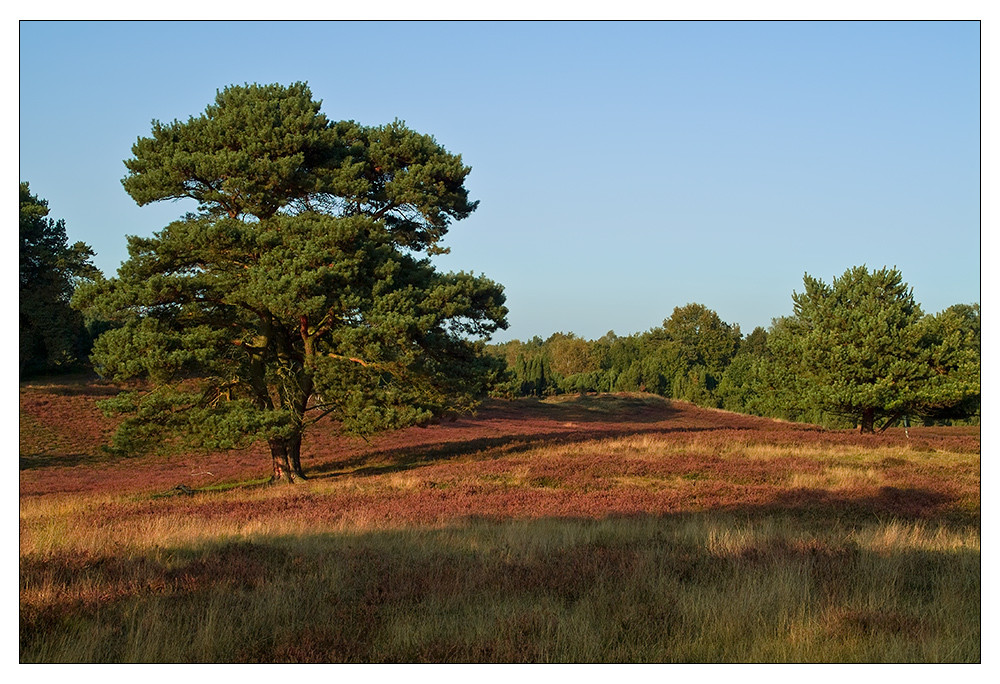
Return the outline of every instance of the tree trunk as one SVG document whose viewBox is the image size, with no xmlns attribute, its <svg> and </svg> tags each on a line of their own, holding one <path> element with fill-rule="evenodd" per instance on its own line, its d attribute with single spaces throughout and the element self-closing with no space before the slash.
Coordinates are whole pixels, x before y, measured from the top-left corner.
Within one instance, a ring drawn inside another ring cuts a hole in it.
<svg viewBox="0 0 1000 684">
<path fill-rule="evenodd" d="M 861 421 L 859 427 L 859 432 L 863 434 L 874 434 L 875 408 L 863 408 Z"/>
<path fill-rule="evenodd" d="M 289 462 L 292 472 L 293 479 L 307 479 L 303 471 L 300 460 L 300 454 L 302 438 L 302 434 L 298 434 L 288 440 L 287 445 L 287 450 Z"/>
<path fill-rule="evenodd" d="M 300 460 L 301 441 L 305 423 L 304 418 L 313 389 L 312 366 L 313 349 L 306 317 L 301 315 L 298 335 L 266 320 L 270 332 L 269 341 L 273 344 L 284 380 L 275 387 L 278 397 L 278 404 L 290 413 L 293 435 L 270 440 L 274 470 L 271 482 L 294 482 L 305 479 Z M 298 351 L 295 342 L 300 335 L 304 349 Z"/>
<path fill-rule="evenodd" d="M 289 440 L 285 438 L 274 438 L 268 441 L 271 450 L 272 460 L 272 474 L 271 483 L 294 483 L 298 478 L 289 460 Z"/>
</svg>

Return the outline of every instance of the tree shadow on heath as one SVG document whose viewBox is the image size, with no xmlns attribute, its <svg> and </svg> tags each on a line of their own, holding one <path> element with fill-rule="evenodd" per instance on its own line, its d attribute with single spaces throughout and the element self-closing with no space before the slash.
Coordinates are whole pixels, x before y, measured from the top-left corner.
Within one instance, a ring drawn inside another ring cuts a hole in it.
<svg viewBox="0 0 1000 684">
<path fill-rule="evenodd" d="M 366 451 L 350 458 L 324 458 L 322 454 L 310 454 L 306 475 L 313 478 L 335 477 L 342 475 L 376 475 L 402 471 L 464 456 L 492 459 L 541 447 L 580 443 L 597 439 L 619 438 L 641 434 L 691 433 L 721 429 L 715 426 L 682 426 L 670 427 L 663 424 L 682 413 L 668 400 L 654 395 L 574 395 L 545 400 L 530 398 L 489 402 L 487 411 L 472 420 L 473 425 L 480 422 L 485 425 L 494 420 L 509 421 L 513 424 L 504 427 L 505 435 L 462 438 L 408 446 L 399 446 Z M 516 423 L 521 423 L 527 427 L 519 432 Z M 742 428 L 729 426 L 728 431 Z"/>
<path fill-rule="evenodd" d="M 122 388 L 105 382 L 94 373 L 78 373 L 74 374 L 43 376 L 20 381 L 20 389 L 41 391 L 47 394 L 63 396 L 114 396 L 121 392 Z"/>
<path fill-rule="evenodd" d="M 19 470 L 21 471 L 52 467 L 70 467 L 96 464 L 100 462 L 108 463 L 109 457 L 105 455 L 97 456 L 90 454 L 77 453 L 73 454 L 52 454 L 36 453 L 34 454 L 20 454 L 19 459 Z"/>
<path fill-rule="evenodd" d="M 596 430 L 571 430 L 555 432 L 475 438 L 369 451 L 347 459 L 317 460 L 316 456 L 311 457 L 305 474 L 312 479 L 318 479 L 343 476 L 372 476 L 401 472 L 464 456 L 471 456 L 479 460 L 491 460 L 528 451 L 539 448 L 577 444 L 595 440 L 619 438 L 642 434 L 672 434 L 705 432 L 720 429 L 715 427 L 681 427 L 673 428 L 661 427 L 651 428 L 633 427 Z"/>
<path fill-rule="evenodd" d="M 525 398 L 503 401 L 492 401 L 488 405 L 491 415 L 521 419 L 539 419 L 563 422 L 579 422 L 584 423 L 603 422 L 652 423 L 671 419 L 680 413 L 670 400 L 656 395 L 604 394 L 580 394 L 576 395 L 561 395 L 545 399 Z"/>
<path fill-rule="evenodd" d="M 963 526 L 978 527 L 979 517 L 977 512 L 945 510 L 957 497 L 947 493 L 916 487 L 904 487 L 882 486 L 875 493 L 865 494 L 810 488 L 787 489 L 776 493 L 770 501 L 754 505 L 739 505 L 724 509 L 740 515 L 756 516 L 767 514 L 805 515 L 815 520 L 836 519 L 872 523 L 891 519 L 910 520 L 914 521 L 936 519 L 959 524 Z"/>
</svg>

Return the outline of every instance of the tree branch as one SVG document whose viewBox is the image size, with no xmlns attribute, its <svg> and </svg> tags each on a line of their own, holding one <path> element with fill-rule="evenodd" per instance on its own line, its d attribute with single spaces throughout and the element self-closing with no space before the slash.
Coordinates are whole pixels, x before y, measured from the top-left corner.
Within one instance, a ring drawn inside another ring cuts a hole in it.
<svg viewBox="0 0 1000 684">
<path fill-rule="evenodd" d="M 379 220 L 385 216 L 389 212 L 397 208 L 395 204 L 390 202 L 380 209 L 374 212 L 370 217 L 374 220 Z"/>
<path fill-rule="evenodd" d="M 369 362 L 367 362 L 362 359 L 354 357 L 349 357 L 336 354 L 332 353 L 328 353 L 327 356 L 332 358 L 350 361 L 361 365 L 367 367 L 377 368 L 377 365 Z"/>
<path fill-rule="evenodd" d="M 885 432 L 886 430 L 894 425 L 902 418 L 903 414 L 902 412 L 895 412 L 886 422 L 879 430 L 879 434 Z"/>
</svg>

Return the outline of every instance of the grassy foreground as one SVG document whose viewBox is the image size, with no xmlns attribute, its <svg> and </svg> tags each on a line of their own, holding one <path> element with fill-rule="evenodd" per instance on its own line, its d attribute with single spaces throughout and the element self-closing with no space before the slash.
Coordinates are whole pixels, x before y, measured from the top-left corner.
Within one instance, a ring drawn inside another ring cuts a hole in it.
<svg viewBox="0 0 1000 684">
<path fill-rule="evenodd" d="M 980 652 L 979 431 L 927 430 L 870 439 L 669 404 L 648 398 L 593 398 L 492 407 L 473 420 L 386 437 L 385 442 L 311 455 L 315 479 L 294 487 L 266 487 L 253 483 L 266 469 L 266 461 L 236 477 L 217 478 L 226 455 L 199 464 L 218 479 L 199 480 L 193 497 L 176 493 L 160 483 L 192 477 L 190 463 L 158 460 L 101 463 L 97 454 L 44 452 L 24 426 L 51 436 L 63 428 L 40 417 L 22 392 L 20 556 L 21 662 L 979 662 Z M 117 470 L 152 474 L 137 481 L 112 479 Z M 54 415 L 64 399 L 49 393 Z"/>
</svg>

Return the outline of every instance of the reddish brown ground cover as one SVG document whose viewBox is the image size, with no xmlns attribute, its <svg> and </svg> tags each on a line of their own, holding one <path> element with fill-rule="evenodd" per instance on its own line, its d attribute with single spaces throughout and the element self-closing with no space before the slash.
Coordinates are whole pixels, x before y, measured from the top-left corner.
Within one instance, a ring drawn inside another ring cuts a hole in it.
<svg viewBox="0 0 1000 684">
<path fill-rule="evenodd" d="M 318 524 L 343 521 L 432 522 L 457 517 L 601 517 L 609 515 L 657 515 L 714 509 L 744 512 L 832 508 L 864 515 L 893 515 L 914 518 L 945 514 L 978 515 L 978 459 L 956 464 L 925 457 L 938 452 L 976 454 L 979 450 L 979 428 L 915 428 L 908 439 L 900 429 L 873 437 L 699 408 L 688 404 L 638 396 L 575 398 L 556 403 L 527 400 L 489 402 L 475 415 L 385 434 L 367 441 L 338 435 L 335 424 L 319 424 L 306 436 L 303 461 L 312 480 L 331 486 L 309 491 L 286 491 L 282 496 L 238 497 L 201 494 L 102 504 L 93 514 L 111 520 L 154 514 L 241 521 L 287 516 Z M 93 404 L 114 390 L 98 383 L 75 381 L 21 387 L 21 497 L 57 494 L 169 493 L 179 483 L 196 489 L 266 479 L 269 459 L 263 448 L 217 453 L 116 459 L 101 452 L 115 426 Z M 867 464 L 868 478 L 827 487 L 816 485 L 827 468 L 857 467 L 858 453 L 905 449 Z"/>
</svg>

